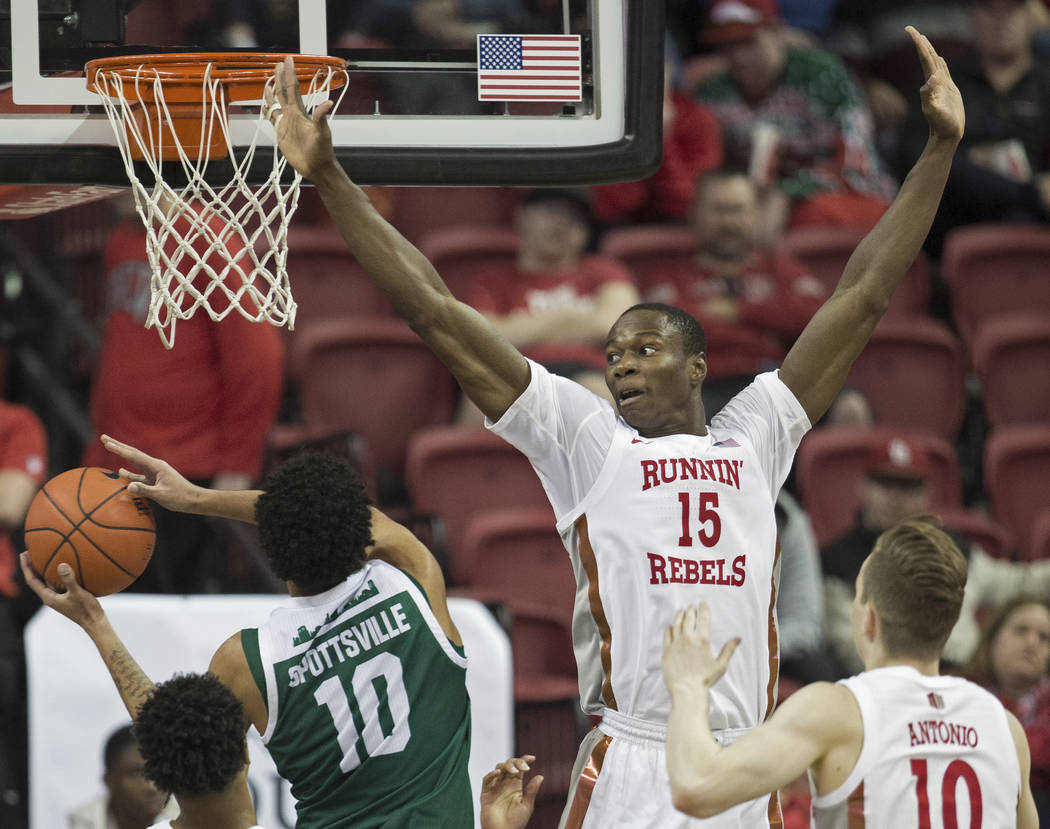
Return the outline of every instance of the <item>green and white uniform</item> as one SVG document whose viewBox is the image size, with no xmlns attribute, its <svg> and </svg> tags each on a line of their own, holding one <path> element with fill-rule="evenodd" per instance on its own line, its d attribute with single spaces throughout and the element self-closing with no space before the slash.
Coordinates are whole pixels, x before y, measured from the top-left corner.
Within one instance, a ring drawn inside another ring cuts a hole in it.
<svg viewBox="0 0 1050 829">
<path fill-rule="evenodd" d="M 250 669 L 268 707 L 268 722 L 263 738 L 282 777 L 289 781 L 297 803 L 297 829 L 395 829 L 462 829 L 473 825 L 472 795 L 467 767 L 470 743 L 470 705 L 465 683 L 466 659 L 461 649 L 451 644 L 439 625 L 420 586 L 404 572 L 382 561 L 371 561 L 338 586 L 318 595 L 292 598 L 276 610 L 262 628 L 242 630 L 242 642 Z"/>
</svg>

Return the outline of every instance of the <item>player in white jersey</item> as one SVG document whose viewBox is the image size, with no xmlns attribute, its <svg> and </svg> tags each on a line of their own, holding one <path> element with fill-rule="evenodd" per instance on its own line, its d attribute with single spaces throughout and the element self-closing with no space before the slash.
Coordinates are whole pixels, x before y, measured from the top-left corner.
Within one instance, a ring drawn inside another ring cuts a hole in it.
<svg viewBox="0 0 1050 829">
<path fill-rule="evenodd" d="M 478 313 L 454 298 L 429 262 L 379 215 L 334 159 L 324 103 L 309 118 L 303 109 L 290 57 L 277 68 L 276 97 L 267 108 L 282 152 L 296 169 L 314 183 L 350 249 L 395 308 L 447 366 L 496 431 L 528 455 L 545 485 L 573 562 L 578 586 L 573 632 L 585 709 L 604 718 L 582 746 L 563 827 L 616 825 L 668 829 L 698 825 L 673 810 L 662 755 L 668 700 L 659 674 L 659 633 L 672 619 L 674 607 L 703 598 L 746 628 L 747 641 L 726 685 L 716 695 L 711 722 L 727 743 L 764 720 L 775 696 L 777 650 L 774 607 L 777 577 L 774 500 L 802 434 L 827 410 L 918 251 L 933 219 L 964 123 L 962 101 L 942 61 L 919 33 L 913 33 L 927 80 L 922 93 L 931 139 L 891 207 L 850 259 L 838 287 L 801 334 L 778 372 L 761 376 L 708 425 L 700 391 L 708 369 L 704 331 L 687 313 L 649 304 L 626 310 L 608 336 L 606 378 L 614 406 L 526 360 Z M 779 821 L 779 809 L 766 797 L 710 825 L 756 827 Z"/>
<path fill-rule="evenodd" d="M 668 725 L 667 762 L 675 806 L 694 816 L 712 815 L 790 782 L 808 768 L 813 795 L 811 819 L 814 829 L 972 827 L 1038 827 L 1038 820 L 1029 784 L 1030 754 L 1022 726 L 991 693 L 961 678 L 939 675 L 940 653 L 959 615 L 966 581 L 966 560 L 950 538 L 926 518 L 916 518 L 883 532 L 858 575 L 853 610 L 854 637 L 866 671 L 836 684 L 814 683 L 794 693 L 768 721 L 734 744 L 723 748 L 713 737 L 708 721 L 709 702 L 737 647 L 738 638 L 727 641 L 717 658 L 711 650 L 712 637 L 711 610 L 706 604 L 680 611 L 665 635 L 663 668 L 673 703 Z"/>
</svg>

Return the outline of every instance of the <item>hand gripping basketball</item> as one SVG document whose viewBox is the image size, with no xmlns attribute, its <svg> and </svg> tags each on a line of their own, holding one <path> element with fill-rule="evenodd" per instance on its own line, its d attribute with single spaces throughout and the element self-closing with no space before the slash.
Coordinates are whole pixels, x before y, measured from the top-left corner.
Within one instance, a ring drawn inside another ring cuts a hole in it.
<svg viewBox="0 0 1050 829">
<path fill-rule="evenodd" d="M 56 591 L 43 582 L 32 567 L 28 552 L 22 552 L 20 556 L 20 565 L 27 584 L 43 603 L 84 628 L 104 619 L 105 615 L 96 597 L 78 584 L 72 567 L 67 564 L 60 564 L 56 570 L 61 583 L 62 591 Z"/>
</svg>

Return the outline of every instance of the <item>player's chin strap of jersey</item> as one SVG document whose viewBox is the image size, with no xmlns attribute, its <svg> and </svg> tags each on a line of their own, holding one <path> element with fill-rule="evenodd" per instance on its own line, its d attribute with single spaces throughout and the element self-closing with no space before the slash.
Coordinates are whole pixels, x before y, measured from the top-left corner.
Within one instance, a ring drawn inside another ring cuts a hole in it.
<svg viewBox="0 0 1050 829">
<path fill-rule="evenodd" d="M 633 739 L 637 741 L 666 742 L 666 728 L 664 724 L 633 717 L 605 707 L 599 729 L 613 738 Z M 741 728 L 714 730 L 713 734 L 716 740 L 723 748 L 736 742 L 753 729 L 749 727 Z"/>
</svg>

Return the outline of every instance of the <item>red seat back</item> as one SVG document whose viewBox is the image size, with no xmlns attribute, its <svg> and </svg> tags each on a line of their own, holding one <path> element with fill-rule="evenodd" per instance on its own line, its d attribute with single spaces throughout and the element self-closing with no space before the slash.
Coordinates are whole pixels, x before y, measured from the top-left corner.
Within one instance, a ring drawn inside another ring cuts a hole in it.
<svg viewBox="0 0 1050 829">
<path fill-rule="evenodd" d="M 1050 424 L 1050 322 L 1045 317 L 1027 314 L 995 316 L 982 324 L 972 347 L 974 364 L 981 382 L 982 398 L 986 415 L 992 427 L 1019 425 Z"/>
<path fill-rule="evenodd" d="M 1024 558 L 1033 554 L 1032 541 L 1036 518 L 1050 503 L 1050 491 L 1046 483 L 1050 478 L 1050 427 L 1020 427 L 997 428 L 990 433 L 985 443 L 984 464 L 985 489 L 991 502 L 994 516 L 1008 531 L 1016 541 Z"/>
<path fill-rule="evenodd" d="M 961 486 L 955 449 L 944 440 L 933 435 L 884 429 L 865 429 L 829 428 L 814 430 L 803 439 L 796 456 L 796 478 L 804 507 L 810 516 L 819 546 L 827 545 L 852 527 L 859 505 L 858 483 L 866 471 L 873 448 L 884 443 L 892 436 L 908 437 L 923 447 L 931 458 L 931 508 L 936 511 L 947 508 L 954 509 L 961 507 Z"/>
<path fill-rule="evenodd" d="M 876 329 L 849 374 L 848 383 L 863 392 L 870 402 L 876 423 L 912 431 L 926 431 L 953 442 L 963 421 L 966 405 L 962 348 L 953 333 L 940 323 L 928 318 L 907 318 L 885 319 Z"/>
</svg>

